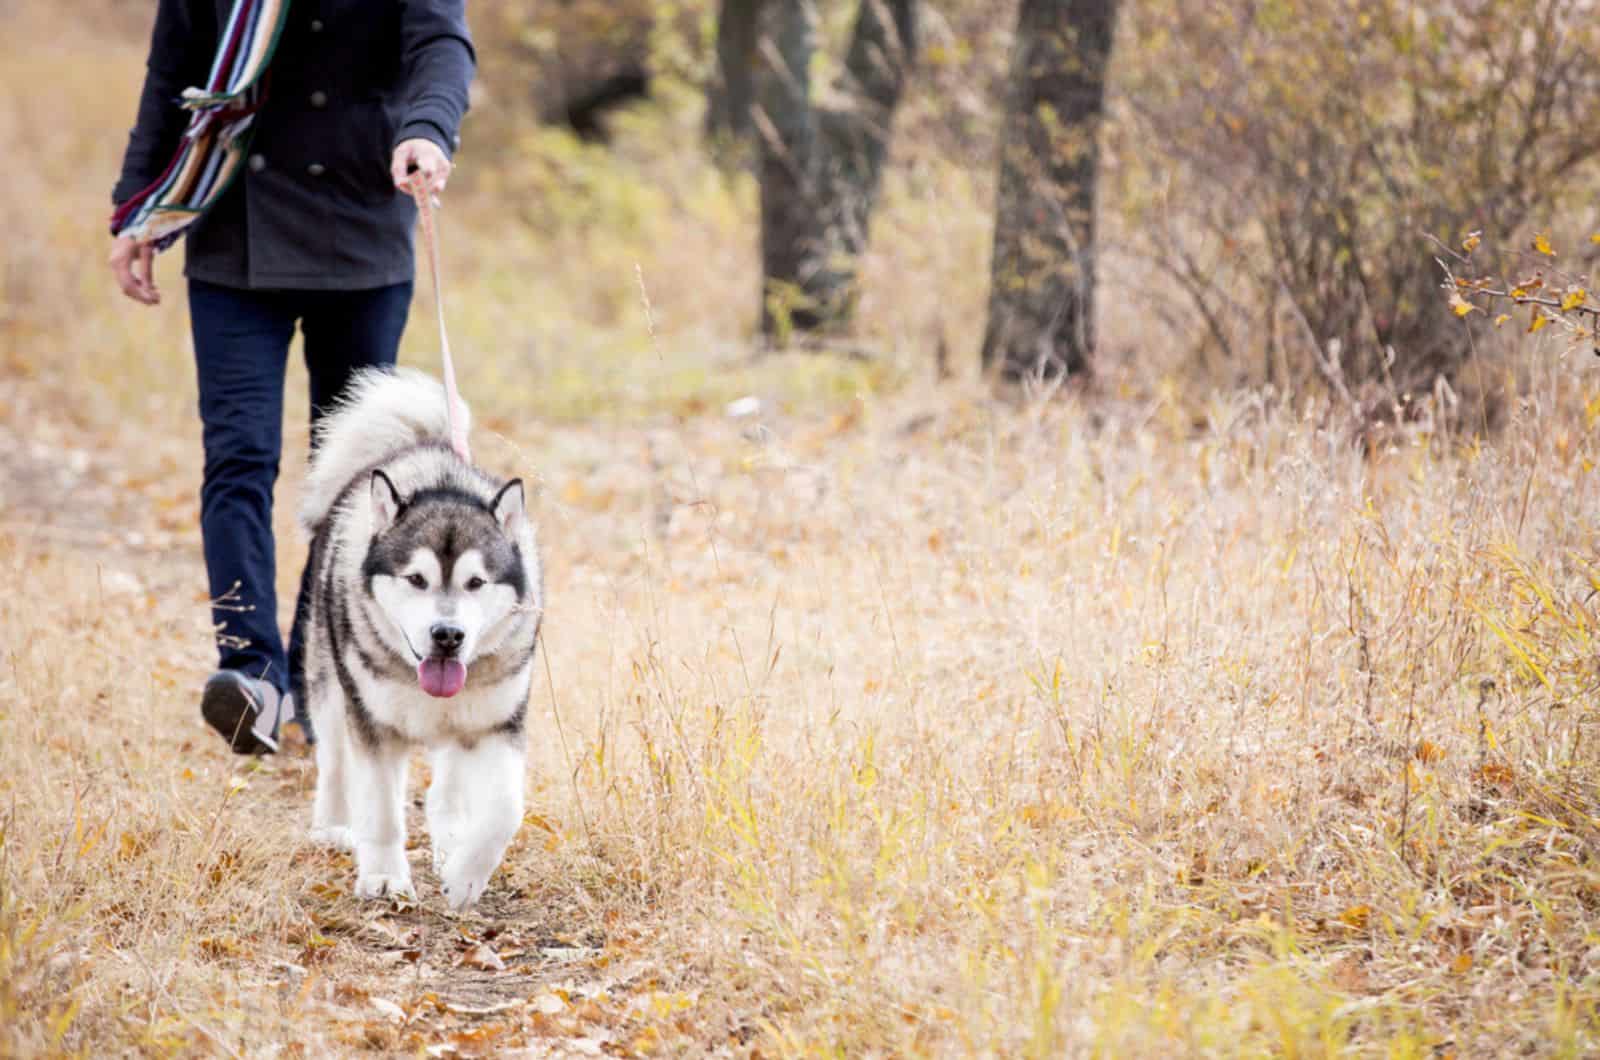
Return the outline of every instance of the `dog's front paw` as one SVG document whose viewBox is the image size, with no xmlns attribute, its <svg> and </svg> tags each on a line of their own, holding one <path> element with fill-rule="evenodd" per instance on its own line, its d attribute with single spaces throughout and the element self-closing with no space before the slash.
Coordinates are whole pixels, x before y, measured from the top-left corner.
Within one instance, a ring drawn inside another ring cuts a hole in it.
<svg viewBox="0 0 1600 1060">
<path fill-rule="evenodd" d="M 312 843 L 346 852 L 352 852 L 354 848 L 354 839 L 351 830 L 345 826 L 317 826 L 310 830 L 309 837 Z"/>
<path fill-rule="evenodd" d="M 485 858 L 464 856 L 465 852 L 458 852 L 446 859 L 439 875 L 443 894 L 451 910 L 459 913 L 471 906 L 484 892 L 496 863 Z"/>
<path fill-rule="evenodd" d="M 356 894 L 362 898 L 393 898 L 400 897 L 415 900 L 415 891 L 409 874 L 362 873 L 357 875 Z"/>
</svg>

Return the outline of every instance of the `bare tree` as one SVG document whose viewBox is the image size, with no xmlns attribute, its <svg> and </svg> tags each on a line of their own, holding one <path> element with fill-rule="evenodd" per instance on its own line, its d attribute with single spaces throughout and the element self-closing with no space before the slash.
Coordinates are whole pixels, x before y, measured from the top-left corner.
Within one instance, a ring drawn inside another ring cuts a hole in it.
<svg viewBox="0 0 1600 1060">
<path fill-rule="evenodd" d="M 1055 378 L 1087 370 L 1094 345 L 1095 198 L 1098 140 L 1118 0 L 1022 0 L 1013 52 L 1010 96 L 1001 152 L 989 317 L 982 353 L 983 364 L 1011 380 L 1029 377 Z"/>
<path fill-rule="evenodd" d="M 711 113 L 712 128 L 756 139 L 761 196 L 762 328 L 768 339 L 782 344 L 791 332 L 835 329 L 849 323 L 856 301 L 858 260 L 866 245 L 869 219 L 879 191 L 893 115 L 901 99 L 915 53 L 918 0 L 861 0 L 840 78 L 826 105 L 817 98 L 810 74 L 819 39 L 819 20 L 815 0 L 722 0 L 718 48 L 723 80 Z"/>
</svg>

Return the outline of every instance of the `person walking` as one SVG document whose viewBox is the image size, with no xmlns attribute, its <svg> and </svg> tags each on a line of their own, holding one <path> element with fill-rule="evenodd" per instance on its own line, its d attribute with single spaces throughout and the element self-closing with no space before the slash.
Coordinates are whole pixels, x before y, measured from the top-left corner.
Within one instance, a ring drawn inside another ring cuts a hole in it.
<svg viewBox="0 0 1600 1060">
<path fill-rule="evenodd" d="M 269 63 L 252 90 L 251 140 L 232 180 L 187 229 L 186 275 L 204 448 L 200 519 L 219 663 L 201 693 L 201 714 L 240 754 L 274 753 L 292 704 L 305 728 L 300 633 L 308 586 L 303 575 L 287 651 L 278 625 L 272 508 L 281 449 L 285 377 L 289 346 L 297 324 L 303 337 L 312 430 L 360 368 L 393 366 L 413 295 L 415 206 L 408 189 L 419 180 L 433 196 L 446 188 L 476 60 L 461 0 L 159 0 L 144 86 L 112 203 L 129 207 L 179 166 L 173 160 L 190 120 L 178 102 L 188 88 L 205 85 L 239 45 L 254 47 L 253 34 L 276 33 Z M 117 235 L 108 260 L 123 295 L 145 306 L 162 302 L 152 266 L 159 243 L 149 236 Z M 249 16 L 269 9 L 272 21 L 252 26 Z"/>
</svg>

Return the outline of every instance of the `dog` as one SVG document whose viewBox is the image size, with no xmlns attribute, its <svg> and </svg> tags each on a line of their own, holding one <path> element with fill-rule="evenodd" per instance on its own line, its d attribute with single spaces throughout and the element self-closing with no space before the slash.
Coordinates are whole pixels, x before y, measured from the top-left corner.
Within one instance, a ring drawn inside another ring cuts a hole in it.
<svg viewBox="0 0 1600 1060">
<path fill-rule="evenodd" d="M 462 459 L 450 446 L 445 390 L 419 371 L 373 371 L 358 374 L 340 405 L 321 420 L 299 517 L 311 537 L 309 609 L 304 624 L 304 683 L 315 742 L 317 778 L 312 817 L 312 840 L 355 853 L 358 896 L 416 896 L 405 851 L 408 754 L 417 745 L 428 749 L 433 777 L 424 804 L 434 864 L 447 904 L 458 913 L 478 900 L 522 821 L 526 748 L 525 729 L 535 652 L 543 614 L 542 567 L 521 480 L 500 481 Z"/>
</svg>

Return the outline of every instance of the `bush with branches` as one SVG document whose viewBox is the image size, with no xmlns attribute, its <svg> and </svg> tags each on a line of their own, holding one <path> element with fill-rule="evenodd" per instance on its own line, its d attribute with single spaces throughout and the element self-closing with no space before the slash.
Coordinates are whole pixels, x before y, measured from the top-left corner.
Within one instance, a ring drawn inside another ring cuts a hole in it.
<svg viewBox="0 0 1600 1060">
<path fill-rule="evenodd" d="M 1600 148 L 1585 119 L 1600 87 L 1600 23 L 1593 0 L 1482 0 L 1433 6 L 1390 0 L 1263 0 L 1235 6 L 1154 0 L 1131 9 L 1124 39 L 1122 153 L 1144 191 L 1131 199 L 1138 239 L 1188 303 L 1235 374 L 1287 382 L 1315 372 L 1372 405 L 1377 394 L 1423 388 L 1454 376 L 1470 353 L 1479 324 L 1455 328 L 1438 294 L 1437 246 L 1459 247 L 1477 230 L 1521 241 L 1529 227 L 1567 210 Z"/>
</svg>

